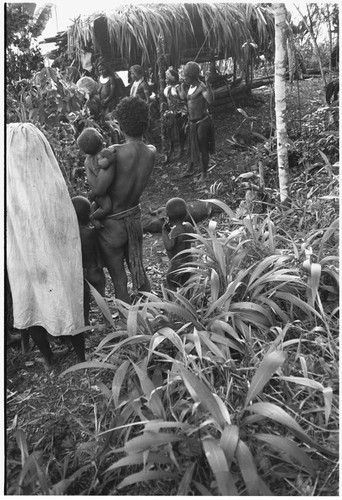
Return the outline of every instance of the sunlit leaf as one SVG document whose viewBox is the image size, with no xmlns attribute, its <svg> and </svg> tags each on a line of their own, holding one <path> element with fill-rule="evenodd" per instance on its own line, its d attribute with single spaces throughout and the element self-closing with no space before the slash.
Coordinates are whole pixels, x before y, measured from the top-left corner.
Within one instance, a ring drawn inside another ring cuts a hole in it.
<svg viewBox="0 0 342 500">
<path fill-rule="evenodd" d="M 220 441 L 220 446 L 223 450 L 225 454 L 229 468 L 233 462 L 237 446 L 239 439 L 239 430 L 238 426 L 234 425 L 227 425 L 224 429 L 221 436 Z"/>
<path fill-rule="evenodd" d="M 72 366 L 62 372 L 62 373 L 58 376 L 61 377 L 67 374 L 78 370 L 89 369 L 104 369 L 117 370 L 117 365 L 115 364 L 111 364 L 103 362 L 91 361 L 87 362 L 86 360 L 86 362 L 82 362 Z"/>
<path fill-rule="evenodd" d="M 107 468 L 105 472 L 110 472 L 108 471 L 114 470 L 121 467 L 131 466 L 136 465 L 143 464 L 144 460 L 144 452 L 140 452 L 135 454 L 130 454 L 127 456 L 120 459 Z M 147 463 L 171 464 L 171 460 L 169 456 L 164 452 L 148 452 L 146 464 Z"/>
<path fill-rule="evenodd" d="M 112 391 L 113 399 L 115 407 L 117 407 L 119 403 L 119 397 L 122 385 L 124 380 L 126 376 L 127 370 L 129 366 L 130 362 L 129 360 L 125 360 L 118 368 L 114 376 L 112 384 Z"/>
<path fill-rule="evenodd" d="M 225 455 L 217 440 L 210 438 L 203 438 L 202 443 L 205 453 L 207 459 L 211 469 L 215 476 L 219 493 L 222 495 L 232 496 L 233 495 L 238 496 L 238 491 L 236 487 L 234 479 L 230 472 Z"/>
<path fill-rule="evenodd" d="M 253 377 L 250 386 L 249 390 L 246 397 L 245 403 L 245 407 L 261 392 L 264 387 L 269 381 L 274 374 L 282 365 L 286 359 L 287 355 L 284 351 L 278 351 L 273 351 L 269 353 L 265 356 Z"/>
<path fill-rule="evenodd" d="M 331 387 L 327 387 L 323 389 L 323 393 L 325 406 L 325 420 L 327 426 L 329 420 L 332 408 L 333 395 L 333 391 Z"/>
<path fill-rule="evenodd" d="M 141 435 L 133 438 L 125 443 L 124 449 L 128 454 L 142 452 L 146 450 L 150 450 L 159 446 L 178 441 L 182 439 L 182 436 L 169 433 L 157 432 L 146 431 Z"/>
<path fill-rule="evenodd" d="M 241 440 L 239 440 L 236 450 L 236 457 L 247 489 L 248 495 L 255 496 L 260 496 L 260 478 L 258 474 L 254 459 L 247 445 Z"/>
</svg>

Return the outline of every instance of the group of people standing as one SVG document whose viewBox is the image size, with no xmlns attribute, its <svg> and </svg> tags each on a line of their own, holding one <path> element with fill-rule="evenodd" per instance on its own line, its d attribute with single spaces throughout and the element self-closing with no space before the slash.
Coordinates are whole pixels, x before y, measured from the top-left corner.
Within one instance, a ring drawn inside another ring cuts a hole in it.
<svg viewBox="0 0 342 500">
<path fill-rule="evenodd" d="M 41 353 L 46 366 L 51 367 L 53 356 L 47 335 L 70 337 L 79 361 L 85 361 L 84 329 L 89 323 L 89 294 L 85 279 L 103 295 L 105 286 L 103 267 L 107 268 L 113 283 L 116 299 L 131 303 L 125 264 L 130 271 L 133 287 L 138 292 L 148 292 L 152 289 L 143 264 L 142 246 L 143 234 L 141 221 L 140 198 L 150 179 L 156 161 L 156 147 L 143 141 L 149 125 L 148 87 L 140 66 L 133 66 L 131 70 L 135 78 L 128 96 L 121 99 L 115 107 L 115 115 L 125 139 L 124 143 L 104 147 L 102 135 L 95 129 L 86 128 L 76 142 L 85 155 L 85 168 L 90 189 L 88 197 L 78 196 L 71 199 L 56 159 L 46 138 L 32 123 L 12 123 L 7 126 L 7 270 L 13 305 L 13 326 L 20 330 L 28 330 Z M 178 85 L 176 72 L 168 70 L 166 96 L 187 102 L 189 117 L 189 141 L 190 147 L 189 164 L 185 175 L 191 175 L 199 157 L 202 167 L 201 179 L 205 179 L 208 166 L 209 154 L 213 145 L 213 125 L 207 109 L 213 98 L 212 89 L 199 79 L 200 66 L 192 61 L 184 67 L 184 83 Z M 179 268 L 186 263 L 187 257 L 176 256 L 192 244 L 188 235 L 195 230 L 189 223 L 185 223 L 186 211 L 185 201 L 174 197 L 166 206 L 168 219 L 163 228 L 162 238 L 171 262 L 166 278 L 168 288 L 175 289 L 184 284 L 188 277 L 187 273 L 178 275 Z M 102 96 L 109 110 L 114 100 L 103 89 Z M 102 85 L 106 86 L 109 82 L 104 71 Z"/>
</svg>

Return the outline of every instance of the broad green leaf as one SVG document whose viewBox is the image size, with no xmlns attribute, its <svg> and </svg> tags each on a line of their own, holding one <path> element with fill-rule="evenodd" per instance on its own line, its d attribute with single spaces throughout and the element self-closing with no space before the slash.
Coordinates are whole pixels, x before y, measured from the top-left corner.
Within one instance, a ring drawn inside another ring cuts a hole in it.
<svg viewBox="0 0 342 500">
<path fill-rule="evenodd" d="M 211 298 L 212 302 L 215 302 L 217 299 L 219 295 L 220 287 L 220 282 L 219 277 L 216 271 L 212 267 L 211 272 Z"/>
<path fill-rule="evenodd" d="M 291 382 L 309 387 L 316 390 L 324 391 L 324 386 L 320 383 L 314 380 L 308 378 L 291 376 L 280 376 L 276 378 L 278 378 L 285 381 Z"/>
<path fill-rule="evenodd" d="M 217 394 L 213 393 L 213 395 L 219 407 L 223 417 L 227 423 L 227 424 L 231 425 L 231 421 L 229 413 L 227 408 L 225 404 Z"/>
<path fill-rule="evenodd" d="M 339 453 L 335 451 L 322 446 L 309 437 L 296 421 L 287 413 L 281 408 L 271 403 L 263 403 L 255 403 L 247 407 L 247 410 L 257 414 L 271 419 L 278 423 L 283 425 L 288 428 L 300 439 L 306 443 L 310 446 L 317 449 L 323 453 L 333 457 L 338 457 Z M 249 421 L 246 419 L 246 423 Z"/>
<path fill-rule="evenodd" d="M 223 450 L 229 467 L 229 469 L 234 459 L 235 454 L 239 439 L 239 430 L 238 426 L 234 425 L 227 425 L 224 429 L 221 436 L 220 441 L 220 446 Z"/>
<path fill-rule="evenodd" d="M 166 419 L 166 414 L 161 399 L 156 391 L 156 389 L 153 383 L 148 376 L 146 371 L 142 370 L 139 366 L 132 362 L 132 364 L 139 378 L 141 386 L 144 392 L 147 397 L 147 404 L 150 408 L 154 415 L 160 418 Z"/>
<path fill-rule="evenodd" d="M 325 420 L 327 426 L 330 417 L 332 406 L 333 395 L 333 391 L 331 387 L 327 387 L 323 389 L 323 394 L 325 406 Z"/>
<path fill-rule="evenodd" d="M 225 361 L 222 350 L 215 345 L 208 337 L 208 332 L 198 332 L 198 334 L 203 344 L 214 354 L 218 357 L 218 359 Z"/>
<path fill-rule="evenodd" d="M 85 470 L 86 470 L 93 466 L 88 464 L 88 465 L 81 467 L 68 478 L 64 479 L 60 481 L 56 484 L 51 487 L 49 494 L 52 495 L 64 495 L 66 490 Z"/>
<path fill-rule="evenodd" d="M 119 397 L 122 385 L 126 375 L 130 362 L 129 360 L 125 360 L 119 367 L 116 372 L 113 379 L 112 386 L 112 393 L 113 397 L 114 405 L 116 408 L 119 404 Z"/>
<path fill-rule="evenodd" d="M 175 435 L 170 433 L 156 432 L 146 431 L 141 435 L 133 438 L 125 443 L 124 449 L 128 454 L 142 452 L 146 450 L 150 450 L 156 447 L 170 443 L 179 441 L 184 438 L 179 435 Z"/>
<path fill-rule="evenodd" d="M 26 436 L 22 429 L 18 428 L 20 429 L 16 429 L 15 433 L 15 437 L 21 453 L 21 463 L 22 467 L 24 466 L 25 462 L 29 455 L 27 441 Z"/>
<path fill-rule="evenodd" d="M 226 423 L 225 419 L 217 402 L 213 395 L 207 386 L 194 375 L 184 367 L 179 364 L 178 369 L 191 396 L 195 402 L 198 401 L 202 403 L 202 404 L 212 416 L 217 425 L 222 429 L 223 429 Z"/>
<path fill-rule="evenodd" d="M 127 332 L 125 330 L 121 330 L 119 331 L 111 332 L 103 338 L 97 347 L 95 351 L 96 352 L 100 351 L 104 346 L 112 340 L 125 336 L 127 336 Z"/>
<path fill-rule="evenodd" d="M 286 359 L 286 352 L 277 350 L 279 351 L 273 351 L 265 355 L 263 360 L 253 376 L 248 393 L 246 397 L 245 403 L 245 407 L 261 392 L 264 387 L 269 381 L 274 374 L 282 365 Z"/>
<path fill-rule="evenodd" d="M 162 471 L 143 471 L 127 476 L 117 487 L 117 489 L 121 489 L 134 484 L 141 482 L 145 482 L 153 480 L 169 480 L 173 479 L 174 480 L 179 476 L 175 473 L 169 472 L 160 470 Z"/>
<path fill-rule="evenodd" d="M 238 496 L 238 491 L 235 485 L 234 479 L 230 472 L 224 452 L 220 446 L 217 440 L 210 437 L 202 439 L 202 443 L 206 457 L 210 466 L 210 467 L 214 474 L 216 479 L 217 485 L 220 495 L 234 496 Z"/>
<path fill-rule="evenodd" d="M 98 306 L 105 317 L 111 325 L 111 326 L 115 326 L 110 310 L 106 301 L 104 297 L 102 297 L 98 291 L 86 280 L 89 286 L 93 296 Z"/>
<path fill-rule="evenodd" d="M 260 478 L 258 474 L 254 459 L 247 445 L 241 440 L 239 440 L 237 445 L 236 452 L 236 456 L 247 490 L 249 496 L 260 496 Z"/>
<path fill-rule="evenodd" d="M 310 268 L 310 276 L 308 282 L 308 284 L 310 288 L 310 304 L 313 308 L 314 306 L 320 282 L 321 274 L 321 265 L 316 263 L 311 263 Z"/>
<path fill-rule="evenodd" d="M 315 315 L 319 318 L 322 319 L 320 314 L 310 305 L 305 302 L 298 297 L 291 293 L 285 292 L 281 292 L 277 290 L 274 295 L 273 298 L 275 298 L 286 301 L 302 310 L 302 311 L 308 315 L 311 313 Z"/>
<path fill-rule="evenodd" d="M 138 311 L 139 309 L 137 305 L 135 305 L 130 307 L 128 314 L 127 321 L 127 332 L 129 337 L 133 337 L 137 335 L 138 335 Z"/>
<path fill-rule="evenodd" d="M 230 217 L 235 220 L 237 220 L 237 217 L 235 213 L 223 202 L 217 199 L 202 199 L 204 200 L 199 200 L 201 201 L 209 203 L 216 205 L 220 208 Z"/>
<path fill-rule="evenodd" d="M 258 433 L 253 436 L 262 441 L 267 443 L 272 446 L 276 449 L 281 453 L 286 453 L 302 466 L 309 470 L 311 473 L 315 471 L 316 465 L 300 447 L 293 441 L 287 438 L 275 435 Z"/>
<path fill-rule="evenodd" d="M 86 360 L 86 362 L 82 362 L 72 366 L 67 369 L 60 374 L 59 377 L 61 377 L 67 374 L 78 370 L 85 369 L 103 369 L 117 370 L 117 365 L 107 363 L 103 362 L 91 361 L 87 362 Z"/>
<path fill-rule="evenodd" d="M 120 459 L 107 468 L 105 472 L 111 471 L 121 467 L 131 466 L 141 464 L 143 464 L 144 460 L 144 452 L 140 452 L 138 453 L 129 455 Z M 145 462 L 149 463 L 170 464 L 171 460 L 169 456 L 164 452 L 148 452 L 147 461 Z"/>
</svg>

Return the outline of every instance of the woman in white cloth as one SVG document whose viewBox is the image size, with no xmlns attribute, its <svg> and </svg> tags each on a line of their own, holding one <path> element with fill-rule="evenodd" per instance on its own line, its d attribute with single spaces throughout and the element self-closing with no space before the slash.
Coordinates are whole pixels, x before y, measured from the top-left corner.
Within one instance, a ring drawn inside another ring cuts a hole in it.
<svg viewBox="0 0 342 500">
<path fill-rule="evenodd" d="M 53 354 L 46 333 L 55 336 L 69 336 L 79 361 L 85 361 L 84 333 L 78 331 L 84 327 L 83 296 L 83 278 L 81 246 L 77 217 L 58 163 L 46 138 L 32 123 L 12 123 L 7 126 L 7 149 L 6 182 L 7 214 L 6 218 L 7 242 L 7 269 L 13 303 L 13 326 L 18 329 L 28 329 L 34 342 L 42 353 L 46 365 L 50 368 L 53 361 Z"/>
</svg>

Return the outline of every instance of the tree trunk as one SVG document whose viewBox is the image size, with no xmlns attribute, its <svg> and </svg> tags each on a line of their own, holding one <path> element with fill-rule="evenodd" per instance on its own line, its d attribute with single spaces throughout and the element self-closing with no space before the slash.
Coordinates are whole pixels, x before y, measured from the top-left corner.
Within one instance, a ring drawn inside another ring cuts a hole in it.
<svg viewBox="0 0 342 500">
<path fill-rule="evenodd" d="M 288 138 L 285 119 L 286 103 L 286 65 L 287 59 L 286 46 L 287 42 L 286 37 L 286 29 L 287 29 L 285 4 L 282 3 L 278 4 L 274 4 L 275 8 L 275 76 L 274 80 L 275 102 L 276 125 L 277 133 L 277 150 L 280 200 L 282 204 L 286 204 L 288 197 Z"/>
</svg>

